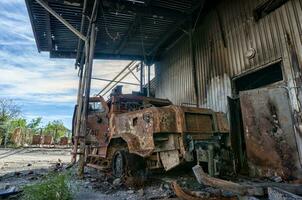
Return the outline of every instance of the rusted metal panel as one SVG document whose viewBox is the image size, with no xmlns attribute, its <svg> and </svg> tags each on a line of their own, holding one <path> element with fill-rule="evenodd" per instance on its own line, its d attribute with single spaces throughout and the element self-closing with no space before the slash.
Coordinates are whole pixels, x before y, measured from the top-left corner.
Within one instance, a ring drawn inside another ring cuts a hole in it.
<svg viewBox="0 0 302 200">
<path fill-rule="evenodd" d="M 155 146 L 154 145 L 153 137 L 153 133 L 161 133 L 159 132 L 168 133 L 182 133 L 182 124 L 177 123 L 175 110 L 174 106 L 167 106 L 169 107 L 156 108 L 156 107 L 144 109 L 144 111 L 139 111 L 141 110 L 121 114 L 113 116 L 114 124 L 112 125 L 111 132 L 111 137 L 120 137 L 127 141 L 129 150 L 130 152 L 140 154 L 138 155 L 145 156 L 150 155 L 154 150 Z"/>
<path fill-rule="evenodd" d="M 160 156 L 163 166 L 165 169 L 167 171 L 179 165 L 180 164 L 180 160 L 178 150 L 173 150 L 171 151 L 166 151 L 160 152 Z"/>
<path fill-rule="evenodd" d="M 226 114 L 221 112 L 214 113 L 216 114 L 216 119 L 219 132 L 224 133 L 222 132 L 227 133 L 231 132 L 230 131 L 230 127 L 229 124 L 227 120 Z"/>
<path fill-rule="evenodd" d="M 283 88 L 265 88 L 246 91 L 240 93 L 240 97 L 244 128 L 247 154 L 250 172 L 253 176 L 265 176 L 269 177 L 278 175 L 286 179 L 298 176 L 301 171 L 299 161 L 297 143 L 293 127 L 292 115 L 287 90 Z"/>
</svg>

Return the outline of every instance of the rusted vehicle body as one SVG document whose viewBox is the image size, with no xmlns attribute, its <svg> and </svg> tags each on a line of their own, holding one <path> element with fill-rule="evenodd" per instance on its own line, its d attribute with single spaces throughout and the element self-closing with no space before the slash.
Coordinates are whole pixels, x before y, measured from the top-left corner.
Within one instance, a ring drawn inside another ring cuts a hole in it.
<svg viewBox="0 0 302 200">
<path fill-rule="evenodd" d="M 229 130 L 225 116 L 221 113 L 216 113 L 209 109 L 188 107 L 172 105 L 169 100 L 152 98 L 118 93 L 114 93 L 107 102 L 101 97 L 94 97 L 90 99 L 86 139 L 86 162 L 87 166 L 103 169 L 112 167 L 113 173 L 117 176 L 121 176 L 126 173 L 127 169 L 137 170 L 137 166 L 150 169 L 162 169 L 166 171 L 185 163 L 196 161 L 207 166 L 208 172 L 212 175 L 218 175 L 222 166 L 224 166 L 224 161 L 230 160 L 230 153 Z"/>
</svg>

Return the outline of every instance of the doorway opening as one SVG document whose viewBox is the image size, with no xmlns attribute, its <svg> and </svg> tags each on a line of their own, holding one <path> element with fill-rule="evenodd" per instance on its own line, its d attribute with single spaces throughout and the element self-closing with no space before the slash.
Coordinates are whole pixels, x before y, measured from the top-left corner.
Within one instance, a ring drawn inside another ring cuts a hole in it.
<svg viewBox="0 0 302 200">
<path fill-rule="evenodd" d="M 239 93 L 242 91 L 257 89 L 279 84 L 283 81 L 282 62 L 278 60 L 278 62 L 273 63 L 252 71 L 250 72 L 244 73 L 241 75 L 232 79 L 232 86 L 233 92 L 232 97 L 228 97 L 228 101 L 230 114 L 230 127 L 232 144 L 236 160 L 236 171 L 242 174 L 247 174 L 248 172 L 246 149 L 243 124 Z"/>
</svg>

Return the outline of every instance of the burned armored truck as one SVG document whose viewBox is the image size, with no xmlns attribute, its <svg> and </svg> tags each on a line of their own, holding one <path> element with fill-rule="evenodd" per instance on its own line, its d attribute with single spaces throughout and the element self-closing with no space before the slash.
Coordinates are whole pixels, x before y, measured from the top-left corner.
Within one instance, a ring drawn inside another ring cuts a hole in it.
<svg viewBox="0 0 302 200">
<path fill-rule="evenodd" d="M 172 169 L 182 164 L 190 162 L 197 162 L 204 165 L 210 175 L 218 175 L 226 162 L 231 160 L 230 145 L 230 136 L 226 118 L 222 113 L 218 113 L 208 109 L 173 105 L 169 100 L 153 98 L 128 94 L 122 94 L 121 90 L 115 90 L 107 101 L 100 97 L 90 97 L 87 126 L 85 158 L 87 166 L 99 169 L 112 169 L 113 175 L 120 177 L 137 170 L 143 168 L 150 170 L 161 169 L 167 171 Z"/>
</svg>

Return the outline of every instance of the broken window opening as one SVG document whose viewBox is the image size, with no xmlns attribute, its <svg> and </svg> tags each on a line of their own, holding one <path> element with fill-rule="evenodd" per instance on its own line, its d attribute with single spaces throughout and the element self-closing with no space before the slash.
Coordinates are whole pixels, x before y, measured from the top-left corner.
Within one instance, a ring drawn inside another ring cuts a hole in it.
<svg viewBox="0 0 302 200">
<path fill-rule="evenodd" d="M 259 88 L 277 83 L 278 82 L 283 81 L 283 76 L 281 64 L 281 61 L 279 61 L 268 66 L 253 72 L 251 72 L 245 75 L 235 79 L 234 80 L 233 82 L 235 87 L 235 92 L 237 96 L 241 90 L 242 91 L 254 89 Z"/>
</svg>

